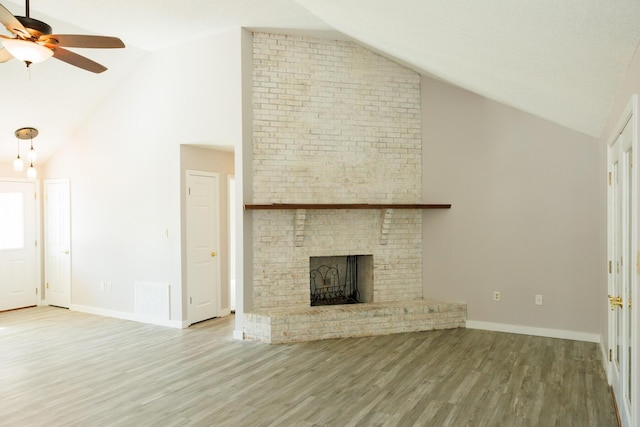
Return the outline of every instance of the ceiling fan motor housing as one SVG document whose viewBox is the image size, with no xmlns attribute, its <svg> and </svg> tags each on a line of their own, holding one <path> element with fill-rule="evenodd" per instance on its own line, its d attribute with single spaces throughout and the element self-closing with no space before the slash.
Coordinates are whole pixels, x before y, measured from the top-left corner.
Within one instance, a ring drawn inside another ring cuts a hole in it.
<svg viewBox="0 0 640 427">
<path fill-rule="evenodd" d="M 37 38 L 43 35 L 52 35 L 52 27 L 44 22 L 28 17 L 18 16 L 14 16 L 29 32 L 33 38 Z"/>
</svg>

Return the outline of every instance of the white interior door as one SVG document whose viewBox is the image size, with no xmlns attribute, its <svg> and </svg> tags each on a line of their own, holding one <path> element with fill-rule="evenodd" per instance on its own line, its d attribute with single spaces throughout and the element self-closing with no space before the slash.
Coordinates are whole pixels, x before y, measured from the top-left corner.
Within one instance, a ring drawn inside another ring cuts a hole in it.
<svg viewBox="0 0 640 427">
<path fill-rule="evenodd" d="M 37 191 L 35 182 L 11 181 L 0 180 L 0 311 L 37 305 L 38 299 L 38 278 L 39 274 L 37 250 Z"/>
<path fill-rule="evenodd" d="M 219 186 L 219 174 L 196 171 L 187 171 L 186 183 L 187 237 L 187 278 L 188 300 L 188 319 L 190 324 L 220 316 L 221 305 L 219 249 L 220 240 Z"/>
<path fill-rule="evenodd" d="M 44 181 L 45 203 L 45 296 L 48 304 L 60 307 L 68 308 L 70 304 L 71 292 L 70 265 L 70 188 L 68 179 L 58 179 Z"/>
<path fill-rule="evenodd" d="M 634 118 L 632 114 L 626 116 L 621 131 L 609 148 L 609 193 L 608 197 L 609 227 L 609 309 L 609 374 L 623 426 L 637 425 L 638 417 L 638 394 L 637 315 L 633 311 L 632 305 L 634 290 L 637 286 L 637 276 L 640 268 L 637 264 L 638 259 L 637 230 L 637 175 L 634 168 L 634 148 L 637 144 L 634 128 Z"/>
</svg>

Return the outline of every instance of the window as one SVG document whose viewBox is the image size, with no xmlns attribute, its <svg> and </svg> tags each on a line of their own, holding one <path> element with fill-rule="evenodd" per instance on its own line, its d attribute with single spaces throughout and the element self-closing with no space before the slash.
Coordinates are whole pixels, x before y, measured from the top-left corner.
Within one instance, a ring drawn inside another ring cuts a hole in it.
<svg viewBox="0 0 640 427">
<path fill-rule="evenodd" d="M 19 249 L 24 248 L 24 193 L 0 193 L 0 250 Z"/>
</svg>

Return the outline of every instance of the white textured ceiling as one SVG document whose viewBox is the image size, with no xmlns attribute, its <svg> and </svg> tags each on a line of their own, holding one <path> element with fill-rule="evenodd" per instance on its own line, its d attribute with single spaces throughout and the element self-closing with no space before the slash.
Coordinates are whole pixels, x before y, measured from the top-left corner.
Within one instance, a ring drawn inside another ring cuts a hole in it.
<svg viewBox="0 0 640 427">
<path fill-rule="evenodd" d="M 280 29 L 284 32 L 303 30 L 340 37 L 344 35 L 430 75 L 503 103 L 593 136 L 599 136 L 622 78 L 640 39 L 640 3 L 636 0 L 536 0 L 406 0 L 400 1 L 378 0 L 108 0 L 31 0 L 31 16 L 49 23 L 56 33 L 86 33 L 118 36 L 127 44 L 124 50 L 76 50 L 109 67 L 107 72 L 96 75 L 54 60 L 32 66 L 29 74 L 18 60 L 0 64 L 0 161 L 8 161 L 15 156 L 14 130 L 25 125 L 39 128 L 38 147 L 45 158 L 66 140 L 117 83 L 150 52 L 236 27 Z M 24 2 L 0 0 L 3 5 L 16 15 L 24 15 Z"/>
</svg>

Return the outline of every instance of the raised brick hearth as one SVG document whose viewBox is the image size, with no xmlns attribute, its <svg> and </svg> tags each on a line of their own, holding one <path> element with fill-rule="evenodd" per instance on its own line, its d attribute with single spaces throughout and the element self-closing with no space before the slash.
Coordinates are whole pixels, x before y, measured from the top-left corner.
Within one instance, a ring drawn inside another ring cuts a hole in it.
<svg viewBox="0 0 640 427">
<path fill-rule="evenodd" d="M 414 72 L 353 43 L 270 34 L 255 33 L 253 40 L 253 154 L 252 170 L 253 203 L 362 203 L 421 204 L 421 147 L 420 76 Z M 466 305 L 422 300 L 422 211 L 418 209 L 310 209 L 256 210 L 251 212 L 253 241 L 252 309 L 244 313 L 244 338 L 271 343 L 461 327 L 465 325 Z M 373 286 L 370 303 L 310 307 L 309 258 L 367 254 L 373 258 Z"/>
<path fill-rule="evenodd" d="M 245 338 L 273 344 L 300 341 L 379 335 L 440 329 L 451 329 L 465 326 L 466 312 L 466 304 L 448 303 L 419 299 L 419 300 L 332 306 L 311 307 L 296 309 L 278 309 L 258 310 L 245 315 L 245 322 L 249 322 L 245 330 Z"/>
</svg>

